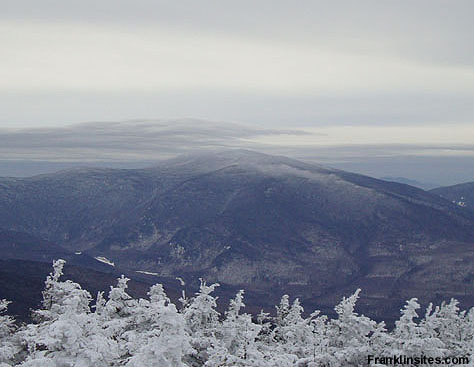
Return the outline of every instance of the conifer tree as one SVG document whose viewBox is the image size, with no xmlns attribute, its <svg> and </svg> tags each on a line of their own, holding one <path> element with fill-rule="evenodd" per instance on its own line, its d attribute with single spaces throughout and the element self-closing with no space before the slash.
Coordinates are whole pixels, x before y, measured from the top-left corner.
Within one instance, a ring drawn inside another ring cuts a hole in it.
<svg viewBox="0 0 474 367">
<path fill-rule="evenodd" d="M 169 297 L 167 297 L 161 284 L 156 284 L 150 288 L 148 293 L 150 300 L 139 300 L 134 317 L 136 328 L 132 334 L 128 337 L 129 343 L 128 349 L 132 355 L 126 363 L 126 367 L 153 367 L 158 365 L 161 367 L 185 367 L 183 360 L 186 354 L 191 354 L 192 350 L 189 341 L 189 337 L 185 330 L 185 320 L 182 314 L 179 314 L 174 304 L 170 303 Z"/>
<path fill-rule="evenodd" d="M 210 294 L 220 285 L 217 282 L 209 286 L 200 278 L 201 283 L 199 290 L 195 296 L 187 301 L 186 306 L 182 312 L 185 319 L 187 332 L 191 335 L 190 341 L 195 353 L 190 357 L 194 362 L 204 364 L 208 359 L 209 355 L 208 350 L 217 347 L 219 343 L 216 336 L 219 330 L 219 314 L 216 310 L 217 304 L 217 298 Z"/>
<path fill-rule="evenodd" d="M 438 356 L 440 357 L 444 355 L 445 349 L 445 345 L 436 337 L 427 331 L 426 324 L 415 322 L 418 317 L 417 309 L 420 309 L 420 305 L 415 297 L 406 302 L 405 306 L 401 311 L 401 317 L 395 324 L 395 328 L 393 332 L 394 339 L 394 344 L 391 345 L 392 350 L 397 353 L 409 356 L 416 356 L 422 351 L 426 354 L 434 357 Z"/>
<path fill-rule="evenodd" d="M 90 309 L 89 305 L 91 297 L 88 291 L 82 289 L 80 285 L 69 280 L 59 281 L 63 272 L 64 260 L 58 260 L 53 263 L 54 271 L 47 278 L 43 295 L 43 308 L 34 312 L 37 323 L 28 325 L 20 334 L 22 341 L 27 348 L 28 354 L 21 366 L 27 367 L 46 366 L 82 367 L 91 366 L 104 367 L 109 366 L 118 357 L 114 341 L 102 334 L 101 329 Z"/>
<path fill-rule="evenodd" d="M 338 317 L 329 323 L 330 330 L 329 333 L 329 345 L 333 351 L 335 362 L 342 365 L 353 366 L 361 365 L 366 359 L 370 351 L 370 336 L 374 331 L 376 327 L 376 322 L 363 315 L 358 315 L 355 311 L 355 306 L 361 290 L 357 289 L 354 294 L 347 298 L 345 297 L 335 308 Z"/>
<path fill-rule="evenodd" d="M 241 315 L 240 311 L 245 305 L 243 301 L 244 290 L 240 290 L 231 301 L 225 319 L 222 323 L 220 336 L 227 354 L 235 357 L 233 363 L 240 365 L 244 365 L 252 360 L 260 358 L 260 353 L 256 347 L 256 338 L 260 331 L 260 326 L 252 322 L 251 315 L 245 313 Z"/>
<path fill-rule="evenodd" d="M 1 298 L 0 303 L 0 366 L 4 365 L 7 366 L 11 365 L 14 361 L 15 356 L 19 351 L 20 347 L 14 338 L 14 333 L 16 329 L 15 320 L 10 316 L 4 315 L 10 302 Z"/>
<path fill-rule="evenodd" d="M 126 360 L 131 356 L 129 348 L 130 347 L 129 340 L 131 337 L 133 340 L 133 334 L 136 327 L 135 322 L 134 315 L 137 309 L 138 301 L 134 299 L 127 293 L 128 283 L 129 279 L 122 275 L 117 281 L 116 287 L 111 285 L 107 301 L 104 302 L 101 294 L 98 295 L 98 300 L 96 303 L 97 310 L 95 315 L 102 328 L 102 333 L 116 342 L 120 360 Z"/>
<path fill-rule="evenodd" d="M 99 291 L 93 313 L 90 306 L 91 295 L 79 285 L 69 280 L 61 281 L 64 260 L 53 262 L 54 269 L 45 282 L 42 307 L 34 312 L 34 322 L 17 328 L 12 318 L 4 315 L 8 302 L 0 299 L 0 367 L 18 366 L 23 367 L 203 367 L 322 367 L 366 366 L 368 354 L 379 356 L 393 355 L 442 357 L 447 356 L 474 356 L 474 308 L 467 312 L 459 310 L 459 304 L 455 299 L 437 306 L 429 305 L 422 320 L 418 316 L 419 304 L 416 298 L 408 300 L 393 331 L 388 331 L 383 323 L 377 323 L 365 316 L 356 314 L 355 309 L 360 289 L 334 307 L 338 318 L 330 319 L 316 311 L 306 317 L 298 298 L 291 303 L 287 294 L 281 298 L 274 319 L 262 311 L 254 322 L 251 315 L 242 312 L 244 306 L 243 291 L 238 292 L 222 317 L 216 309 L 216 298 L 212 294 L 218 284 L 207 285 L 202 280 L 199 291 L 193 298 L 186 301 L 180 312 L 168 297 L 160 283 L 151 287 L 147 299 L 134 299 L 127 293 L 128 279 L 122 276 L 110 291 L 107 300 Z"/>
</svg>

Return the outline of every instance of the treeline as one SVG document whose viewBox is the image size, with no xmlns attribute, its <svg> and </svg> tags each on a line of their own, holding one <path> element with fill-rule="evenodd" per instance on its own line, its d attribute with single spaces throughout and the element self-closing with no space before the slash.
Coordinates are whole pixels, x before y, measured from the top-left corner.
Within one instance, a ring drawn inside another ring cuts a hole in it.
<svg viewBox="0 0 474 367">
<path fill-rule="evenodd" d="M 72 281 L 60 279 L 65 261 L 58 260 L 53 263 L 54 270 L 46 279 L 41 309 L 33 311 L 33 323 L 17 326 L 13 318 L 5 315 L 9 303 L 3 299 L 0 303 L 0 367 L 12 366 L 35 367 L 101 367 L 109 366 L 148 367 L 250 366 L 269 367 L 363 366 L 368 365 L 368 356 L 381 357 L 399 355 L 416 358 L 421 355 L 436 358 L 471 356 L 474 349 L 474 309 L 461 312 L 455 299 L 437 306 L 429 305 L 423 316 L 419 317 L 420 306 L 415 298 L 407 301 L 393 330 L 388 331 L 383 322 L 378 323 L 363 315 L 358 315 L 354 310 L 360 289 L 334 307 L 338 317 L 330 319 L 316 311 L 307 317 L 303 317 L 303 310 L 297 298 L 291 302 L 288 296 L 283 296 L 274 317 L 262 312 L 254 317 L 244 312 L 243 291 L 238 292 L 223 315 L 216 311 L 216 299 L 212 294 L 218 284 L 206 285 L 203 281 L 198 293 L 191 298 L 181 297 L 178 306 L 171 302 L 160 283 L 151 287 L 147 299 L 134 299 L 127 292 L 127 278 L 121 277 L 106 297 L 100 292 L 93 303 L 91 294 Z"/>
</svg>

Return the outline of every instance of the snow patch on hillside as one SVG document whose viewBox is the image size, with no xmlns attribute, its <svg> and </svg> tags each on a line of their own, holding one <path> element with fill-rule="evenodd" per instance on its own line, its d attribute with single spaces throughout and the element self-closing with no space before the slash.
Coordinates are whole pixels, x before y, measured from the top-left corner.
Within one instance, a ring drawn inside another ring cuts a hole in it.
<svg viewBox="0 0 474 367">
<path fill-rule="evenodd" d="M 115 266 L 115 263 L 105 257 L 102 256 L 98 256 L 93 258 L 100 262 L 104 263 L 111 266 Z"/>
<path fill-rule="evenodd" d="M 138 273 L 149 275 L 157 276 L 160 274 L 153 272 L 144 271 L 140 270 L 135 271 Z"/>
</svg>

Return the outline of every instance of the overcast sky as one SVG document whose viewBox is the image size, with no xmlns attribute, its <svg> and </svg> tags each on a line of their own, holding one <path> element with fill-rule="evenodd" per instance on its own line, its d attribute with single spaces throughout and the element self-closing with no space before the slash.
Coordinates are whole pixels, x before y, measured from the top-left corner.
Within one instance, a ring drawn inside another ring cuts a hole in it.
<svg viewBox="0 0 474 367">
<path fill-rule="evenodd" d="M 74 123 L 93 121 L 121 121 L 133 119 L 175 119 L 184 117 L 235 123 L 251 128 L 268 129 L 304 129 L 311 134 L 259 134 L 245 137 L 252 143 L 307 148 L 361 144 L 365 146 L 397 145 L 407 145 L 416 156 L 442 156 L 451 155 L 472 157 L 474 106 L 474 1 L 425 0 L 321 1 L 243 0 L 235 1 L 83 0 L 79 1 L 51 0 L 0 0 L 0 119 L 1 139 L 12 135 L 4 129 L 23 128 L 17 137 L 33 128 L 63 128 Z M 26 153 L 11 141 L 0 150 L 0 160 Z"/>
<path fill-rule="evenodd" d="M 472 1 L 402 1 L 283 1 L 279 0 L 237 1 L 82 0 L 78 1 L 52 0 L 21 0 L 9 1 L 1 0 L 0 25 L 0 102 L 2 126 L 29 126 L 62 125 L 74 122 L 139 118 L 172 118 L 189 117 L 272 126 L 313 126 L 331 124 L 470 124 L 474 115 L 474 29 Z"/>
</svg>

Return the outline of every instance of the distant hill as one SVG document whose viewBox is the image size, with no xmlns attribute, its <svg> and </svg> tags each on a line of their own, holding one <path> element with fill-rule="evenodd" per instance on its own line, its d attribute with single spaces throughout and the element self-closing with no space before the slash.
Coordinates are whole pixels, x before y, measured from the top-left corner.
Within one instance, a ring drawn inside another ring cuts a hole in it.
<svg viewBox="0 0 474 367">
<path fill-rule="evenodd" d="M 401 183 L 420 188 L 425 190 L 429 190 L 434 188 L 438 186 L 438 185 L 430 183 L 421 182 L 416 180 L 409 179 L 404 177 L 399 177 L 385 176 L 380 178 L 381 179 L 387 181 L 389 181 Z"/>
<path fill-rule="evenodd" d="M 433 193 L 439 195 L 451 201 L 459 206 L 474 210 L 474 182 L 470 182 L 444 187 L 437 188 L 430 191 Z"/>
<path fill-rule="evenodd" d="M 251 300 L 248 304 L 253 307 L 275 304 L 284 292 L 300 297 L 308 306 L 332 307 L 341 297 L 359 287 L 363 288 L 361 304 L 372 316 L 386 318 L 398 316 L 399 303 L 414 295 L 424 301 L 455 297 L 469 305 L 474 303 L 474 248 L 474 213 L 436 194 L 410 186 L 310 164 L 287 158 L 240 150 L 176 158 L 149 169 L 78 169 L 27 178 L 0 178 L 0 211 L 10 214 L 0 217 L 0 228 L 24 232 L 49 240 L 72 252 L 80 251 L 92 257 L 106 257 L 118 267 L 133 273 L 137 271 L 155 273 L 162 277 L 180 276 L 193 284 L 199 277 L 222 283 L 224 287 L 245 288 Z"/>
<path fill-rule="evenodd" d="M 0 246 L 1 260 L 23 260 L 45 262 L 51 265 L 53 260 L 60 258 L 67 260 L 69 264 L 104 272 L 111 272 L 113 269 L 102 262 L 98 261 L 90 256 L 79 252 L 74 253 L 60 246 L 34 236 L 21 232 L 0 230 Z"/>
</svg>

